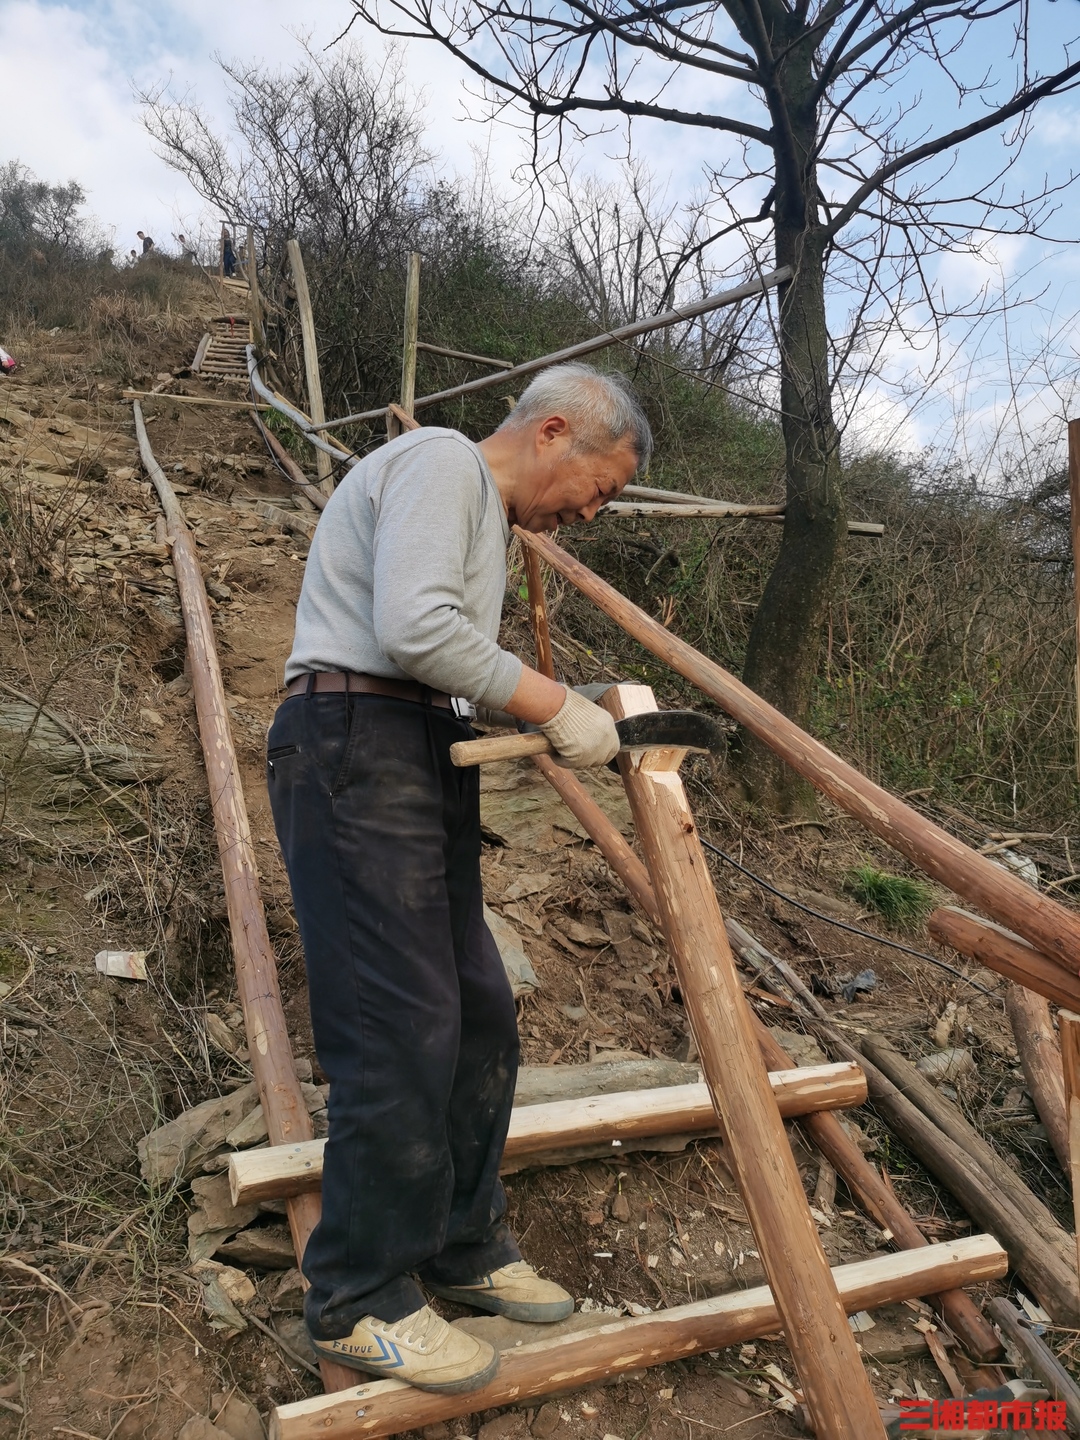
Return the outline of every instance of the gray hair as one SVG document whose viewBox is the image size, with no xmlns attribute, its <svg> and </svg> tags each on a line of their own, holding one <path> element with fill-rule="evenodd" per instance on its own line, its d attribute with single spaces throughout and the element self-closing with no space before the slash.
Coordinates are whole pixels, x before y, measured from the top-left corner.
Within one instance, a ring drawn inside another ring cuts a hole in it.
<svg viewBox="0 0 1080 1440">
<path fill-rule="evenodd" d="M 603 373 L 584 362 L 568 362 L 545 369 L 529 383 L 511 413 L 498 428 L 502 430 L 520 430 L 560 413 L 570 424 L 574 451 L 581 453 L 607 453 L 625 440 L 638 456 L 638 471 L 647 467 L 653 448 L 653 437 L 647 417 L 628 380 L 620 373 Z"/>
</svg>

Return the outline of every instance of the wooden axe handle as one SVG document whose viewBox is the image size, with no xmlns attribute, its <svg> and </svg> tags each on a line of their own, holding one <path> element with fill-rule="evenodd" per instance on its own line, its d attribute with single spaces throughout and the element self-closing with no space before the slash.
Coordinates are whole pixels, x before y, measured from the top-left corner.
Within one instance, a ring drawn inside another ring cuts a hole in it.
<svg viewBox="0 0 1080 1440">
<path fill-rule="evenodd" d="M 460 767 L 467 767 L 495 761 L 555 753 L 550 741 L 541 733 L 527 733 L 458 742 L 451 745 L 450 754 L 453 765 Z"/>
</svg>

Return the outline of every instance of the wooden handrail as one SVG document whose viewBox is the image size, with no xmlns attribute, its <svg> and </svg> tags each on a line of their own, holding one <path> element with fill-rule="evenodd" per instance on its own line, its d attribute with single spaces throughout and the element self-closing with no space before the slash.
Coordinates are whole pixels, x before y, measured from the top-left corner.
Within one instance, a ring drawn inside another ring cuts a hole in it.
<svg viewBox="0 0 1080 1440">
<path fill-rule="evenodd" d="M 1080 917 L 978 853 L 867 778 L 716 663 L 665 628 L 546 535 L 531 534 L 515 526 L 515 534 L 640 643 L 699 688 L 829 798 L 938 881 L 977 906 L 1000 923 L 1017 932 L 1050 959 L 1075 975 L 1080 951 Z"/>
<path fill-rule="evenodd" d="M 153 454 L 138 400 L 132 407 L 141 460 L 160 500 L 168 529 L 186 633 L 192 685 L 222 871 L 237 980 L 252 1067 L 272 1144 L 288 1144 L 313 1138 L 312 1125 L 296 1072 L 280 994 L 276 960 L 268 934 L 248 816 L 231 729 L 210 611 L 196 546 L 175 493 Z M 320 1197 L 308 1194 L 287 1201 L 288 1219 L 296 1254 L 301 1257 L 321 1212 Z M 355 1381 L 343 1367 L 322 1365 L 326 1389 L 340 1389 Z"/>
</svg>

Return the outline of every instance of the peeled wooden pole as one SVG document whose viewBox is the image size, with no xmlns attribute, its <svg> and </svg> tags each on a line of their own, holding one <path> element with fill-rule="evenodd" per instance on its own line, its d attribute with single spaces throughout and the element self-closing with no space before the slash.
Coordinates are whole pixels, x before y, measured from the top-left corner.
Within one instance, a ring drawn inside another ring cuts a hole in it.
<svg viewBox="0 0 1080 1440">
<path fill-rule="evenodd" d="M 1032 1227 L 1067 1259 L 1071 1257 L 1072 1241 L 1053 1216 L 1006 1161 L 970 1124 L 957 1106 L 943 1095 L 912 1063 L 883 1036 L 865 1033 L 857 1037 L 856 1054 L 860 1053 L 946 1135 L 962 1148 L 993 1179 L 995 1187 L 1026 1215 Z"/>
<path fill-rule="evenodd" d="M 187 651 L 224 884 L 238 987 L 253 1071 L 272 1144 L 287 1145 L 312 1138 L 312 1125 L 296 1073 L 281 1000 L 276 961 L 268 935 L 248 817 L 231 730 L 210 612 L 195 543 L 175 493 L 153 455 L 138 400 L 132 404 L 141 460 L 159 496 L 169 533 L 187 640 Z M 318 1195 L 304 1195 L 288 1201 L 288 1219 L 296 1254 L 301 1257 L 322 1209 Z M 326 1389 L 336 1389 L 352 1382 L 348 1371 L 324 1362 L 321 1369 Z"/>
<path fill-rule="evenodd" d="M 856 1143 L 847 1133 L 836 1115 L 820 1111 L 799 1117 L 802 1127 L 823 1156 L 844 1179 L 854 1197 L 892 1237 L 896 1244 L 907 1251 L 925 1248 L 929 1243 L 891 1188 L 868 1162 Z M 981 1363 L 995 1360 L 1000 1354 L 1000 1345 L 974 1301 L 961 1290 L 954 1288 L 928 1297 L 961 1342 L 971 1358 Z M 769 1030 L 759 1022 L 756 1035 L 766 1063 L 771 1069 L 778 1065 L 786 1053 Z"/>
<path fill-rule="evenodd" d="M 751 1015 L 738 978 L 710 874 L 677 768 L 685 751 L 648 749 L 619 755 L 620 768 L 659 907 L 662 925 L 700 1056 L 703 1073 L 726 1134 L 727 1148 L 817 1434 L 824 1440 L 865 1440 L 885 1436 L 877 1405 L 827 1263 L 757 1045 Z M 608 690 L 599 701 L 617 719 L 658 708 L 650 688 L 621 684 Z"/>
<path fill-rule="evenodd" d="M 1033 992 L 1066 1007 L 1080 1009 L 1080 974 L 1068 972 L 1027 942 L 1003 927 L 956 907 L 946 906 L 933 911 L 928 920 L 928 932 L 936 939 Z"/>
<path fill-rule="evenodd" d="M 310 482 L 274 433 L 267 427 L 260 423 L 258 427 L 271 451 L 293 485 L 320 511 L 326 507 L 328 497 L 317 487 Z"/>
<path fill-rule="evenodd" d="M 296 294 L 301 326 L 307 397 L 312 426 L 319 426 L 325 419 L 325 414 L 318 357 L 317 338 L 311 301 L 302 254 L 297 239 L 291 237 L 286 246 Z M 316 449 L 316 461 L 319 486 L 327 497 L 333 493 L 332 467 L 330 457 L 321 449 Z"/>
<path fill-rule="evenodd" d="M 417 345 L 420 281 L 421 255 L 417 252 L 410 252 L 408 259 L 405 300 L 402 372 L 400 398 L 401 408 L 412 418 L 414 411 L 417 358 Z"/>
<path fill-rule="evenodd" d="M 1068 1011 L 1060 1011 L 1059 1018 L 1064 1089 L 1067 1105 L 1070 1166 L 1068 1171 L 1071 1183 L 1076 1235 L 1078 1274 L 1080 1276 L 1080 1016 Z"/>
<path fill-rule="evenodd" d="M 1069 1135 L 1062 1067 L 1062 1057 L 1048 1002 L 1044 997 L 1020 985 L 1008 985 L 1005 1003 L 1022 1067 L 1037 1110 L 1064 1173 L 1069 1174 Z"/>
<path fill-rule="evenodd" d="M 664 1135 L 717 1131 L 717 1117 L 706 1084 L 690 1084 L 591 1096 L 586 1098 L 518 1106 L 513 1111 L 503 1158 L 509 1161 L 573 1146 L 610 1140 L 617 1147 L 627 1140 L 647 1139 Z M 230 1157 L 229 1172 L 232 1203 L 238 1205 L 303 1193 L 321 1186 L 325 1140 L 312 1140 L 294 1144 L 240 1152 Z M 789 1059 L 780 1048 L 776 1073 L 769 1073 L 769 1084 L 782 1117 L 860 1106 L 866 1098 L 866 1086 L 858 1066 L 850 1063 L 791 1069 Z"/>
<path fill-rule="evenodd" d="M 541 566 L 536 552 L 526 546 L 523 551 L 528 601 L 536 658 L 536 668 L 547 677 L 554 678 L 555 673 Z"/>
<path fill-rule="evenodd" d="M 253 342 L 260 351 L 266 350 L 266 342 L 261 299 L 258 278 L 255 248 L 254 229 L 249 224 L 246 234 L 246 271 L 249 289 L 249 314 Z"/>
<path fill-rule="evenodd" d="M 608 864 L 654 923 L 659 923 L 659 912 L 647 870 L 616 827 L 573 773 L 565 767 L 559 765 L 547 754 L 533 756 L 534 764 L 552 785 L 604 856 Z M 542 570 L 536 552 L 524 546 L 523 554 L 537 669 L 550 679 L 556 678 Z"/>
<path fill-rule="evenodd" d="M 346 1394 L 313 1398 L 279 1406 L 271 1415 L 270 1440 L 320 1440 L 329 1435 L 337 1440 L 394 1435 L 497 1406 L 520 1405 L 541 1396 L 578 1388 L 646 1366 L 657 1365 L 737 1344 L 775 1332 L 782 1322 L 769 1288 L 763 1286 L 629 1319 L 616 1320 L 591 1329 L 503 1350 L 497 1377 L 481 1390 L 458 1396 L 427 1394 L 396 1380 L 360 1383 Z M 831 1280 L 847 1313 L 911 1299 L 932 1290 L 995 1280 L 1005 1272 L 1007 1257 L 992 1236 L 975 1236 L 902 1254 L 878 1256 L 834 1269 Z M 875 1405 L 872 1427 L 861 1432 L 861 1440 L 883 1432 Z"/>
<path fill-rule="evenodd" d="M 803 1116 L 803 1126 L 823 1156 L 843 1177 L 853 1196 L 905 1249 L 923 1248 L 929 1244 L 890 1187 L 884 1183 L 834 1115 L 823 1111 Z M 545 756 L 534 758 L 534 763 L 545 774 L 642 909 L 658 925 L 659 910 L 649 874 L 623 836 L 570 771 Z M 949 1290 L 931 1298 L 974 1360 L 989 1361 L 1001 1351 L 994 1334 L 969 1296 L 959 1290 Z M 535 550 L 523 548 L 538 669 L 553 679 L 554 670 L 542 571 Z M 787 1056 L 770 1032 L 755 1016 L 755 1032 L 768 1070 L 783 1070 Z M 733 949 L 753 938 L 727 916 L 724 925 Z"/>
<path fill-rule="evenodd" d="M 955 1136 L 947 1132 L 909 1096 L 923 1097 L 920 1077 L 913 1067 L 890 1064 L 899 1084 L 829 1025 L 810 1020 L 809 1027 L 835 1056 L 864 1062 L 872 1106 L 905 1146 L 950 1190 L 971 1217 L 999 1237 L 1008 1249 L 1011 1263 L 1058 1324 L 1080 1325 L 1080 1301 L 1070 1238 L 1015 1175 L 1011 1183 L 999 1156 L 984 1154 L 985 1144 L 969 1126 L 958 1127 L 956 1115 L 948 1123 Z"/>
<path fill-rule="evenodd" d="M 880 837 L 935 878 L 1029 940 L 1048 957 L 1075 974 L 1080 947 L 1080 918 L 962 843 L 861 774 L 706 656 L 674 635 L 549 538 L 514 527 L 518 537 L 648 649 L 705 692 L 805 778 Z"/>
<path fill-rule="evenodd" d="M 1026 1317 L 1005 1298 L 999 1297 L 990 1301 L 988 1309 L 1006 1341 L 1020 1353 L 1025 1368 L 1044 1384 L 1052 1397 L 1067 1402 L 1068 1434 L 1080 1435 L 1080 1388 L 1049 1347 L 1030 1327 Z"/>
</svg>

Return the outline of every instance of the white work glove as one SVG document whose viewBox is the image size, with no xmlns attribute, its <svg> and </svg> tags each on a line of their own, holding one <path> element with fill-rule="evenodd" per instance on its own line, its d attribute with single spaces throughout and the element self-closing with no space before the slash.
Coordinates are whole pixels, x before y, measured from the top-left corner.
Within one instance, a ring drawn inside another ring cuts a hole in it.
<svg viewBox="0 0 1080 1440">
<path fill-rule="evenodd" d="M 602 766 L 614 758 L 621 746 L 613 717 L 603 709 L 568 687 L 565 700 L 557 714 L 538 727 L 554 747 L 556 763 L 568 768 L 586 768 Z"/>
</svg>

